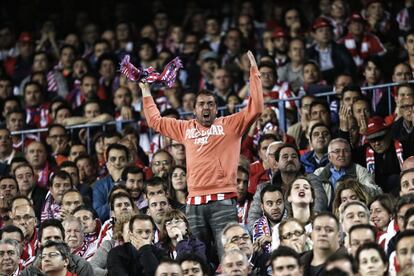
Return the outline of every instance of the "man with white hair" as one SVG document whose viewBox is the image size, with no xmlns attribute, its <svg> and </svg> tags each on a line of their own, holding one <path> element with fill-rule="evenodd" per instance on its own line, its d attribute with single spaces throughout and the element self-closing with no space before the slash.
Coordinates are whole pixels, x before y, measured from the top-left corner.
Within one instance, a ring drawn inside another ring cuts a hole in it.
<svg viewBox="0 0 414 276">
<path fill-rule="evenodd" d="M 249 262 L 246 256 L 241 250 L 237 249 L 232 249 L 232 250 L 225 252 L 222 258 L 221 264 L 223 275 L 224 276 L 231 276 L 235 275 L 242 276 L 248 276 L 250 269 Z"/>
<path fill-rule="evenodd" d="M 368 171 L 367 169 L 356 163 L 352 162 L 350 145 L 348 141 L 342 138 L 338 138 L 331 140 L 328 146 L 328 155 L 329 163 L 324 167 L 318 169 L 313 172 L 321 178 L 328 199 L 329 205 L 332 203 L 337 182 L 345 177 L 351 177 L 355 179 L 364 187 L 367 192 L 373 196 L 383 193 L 381 189 L 378 185 L 376 185 L 372 175 Z"/>
<path fill-rule="evenodd" d="M 62 223 L 65 233 L 65 241 L 68 245 L 72 254 L 78 255 L 86 260 L 89 258 L 87 254 L 91 255 L 92 252 L 87 252 L 88 247 L 84 244 L 84 230 L 82 222 L 77 218 L 73 216 L 68 216 Z"/>
</svg>

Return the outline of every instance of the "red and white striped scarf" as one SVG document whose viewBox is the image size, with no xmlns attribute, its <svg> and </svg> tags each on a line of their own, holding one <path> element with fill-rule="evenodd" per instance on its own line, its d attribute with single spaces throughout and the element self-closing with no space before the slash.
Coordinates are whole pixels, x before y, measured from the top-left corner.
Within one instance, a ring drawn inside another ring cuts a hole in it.
<svg viewBox="0 0 414 276">
<path fill-rule="evenodd" d="M 375 158 L 374 154 L 376 153 L 374 151 L 369 145 L 366 149 L 366 160 L 367 168 L 370 173 L 374 175 L 375 173 Z M 395 140 L 394 143 L 395 150 L 397 158 L 399 162 L 400 168 L 402 168 L 403 158 L 403 148 L 401 143 L 397 140 Z"/>
<path fill-rule="evenodd" d="M 49 190 L 46 196 L 45 202 L 41 213 L 41 220 L 42 222 L 47 219 L 60 219 L 61 209 L 61 205 L 55 202 L 52 195 Z"/>
<path fill-rule="evenodd" d="M 161 74 L 156 72 L 154 68 L 150 67 L 143 69 L 136 68 L 130 61 L 129 55 L 126 55 L 120 64 L 120 72 L 126 76 L 129 80 L 134 81 L 139 81 L 144 80 L 149 83 L 158 82 L 163 82 L 167 84 L 167 86 L 171 88 L 173 85 L 177 76 L 178 70 L 183 67 L 181 60 L 177 57 L 167 64 Z"/>
</svg>

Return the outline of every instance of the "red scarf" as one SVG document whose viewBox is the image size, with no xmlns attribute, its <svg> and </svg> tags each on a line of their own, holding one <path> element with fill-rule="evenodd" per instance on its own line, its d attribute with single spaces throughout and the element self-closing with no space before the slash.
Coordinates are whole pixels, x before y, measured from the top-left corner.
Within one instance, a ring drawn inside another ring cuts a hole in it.
<svg viewBox="0 0 414 276">
<path fill-rule="evenodd" d="M 370 173 L 374 175 L 375 173 L 375 160 L 374 151 L 369 145 L 366 149 L 366 160 L 367 168 Z M 400 168 L 402 168 L 403 158 L 403 148 L 401 143 L 397 140 L 395 140 L 394 143 L 395 150 L 397 158 L 399 162 Z"/>
</svg>

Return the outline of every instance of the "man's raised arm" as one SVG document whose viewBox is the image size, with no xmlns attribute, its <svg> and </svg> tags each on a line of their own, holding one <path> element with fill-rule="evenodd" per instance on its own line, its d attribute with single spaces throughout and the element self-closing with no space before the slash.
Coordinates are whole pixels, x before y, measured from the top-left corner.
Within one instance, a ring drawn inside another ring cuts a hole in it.
<svg viewBox="0 0 414 276">
<path fill-rule="evenodd" d="M 149 84 L 148 83 L 140 82 L 139 85 L 141 89 L 143 98 L 143 104 L 144 114 L 148 124 L 148 126 L 152 128 L 156 131 L 177 141 L 183 141 L 184 127 L 183 121 L 181 121 L 171 118 L 165 118 L 161 117 L 160 113 L 152 97 Z"/>
</svg>

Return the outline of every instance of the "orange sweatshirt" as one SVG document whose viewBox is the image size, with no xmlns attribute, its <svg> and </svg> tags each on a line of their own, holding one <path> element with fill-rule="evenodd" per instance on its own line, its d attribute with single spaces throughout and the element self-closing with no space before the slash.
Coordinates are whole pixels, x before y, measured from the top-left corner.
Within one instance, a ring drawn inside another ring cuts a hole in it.
<svg viewBox="0 0 414 276">
<path fill-rule="evenodd" d="M 187 181 L 189 197 L 201 196 L 212 194 L 236 192 L 236 186 L 237 168 L 240 154 L 241 138 L 250 125 L 260 114 L 264 109 L 262 87 L 257 67 L 250 68 L 250 97 L 246 107 L 239 112 L 228 116 L 217 118 L 209 128 L 204 127 L 194 119 L 187 121 L 161 117 L 152 97 L 144 97 L 143 102 L 145 116 L 149 126 L 163 135 L 171 138 L 185 145 L 187 174 Z"/>
</svg>

